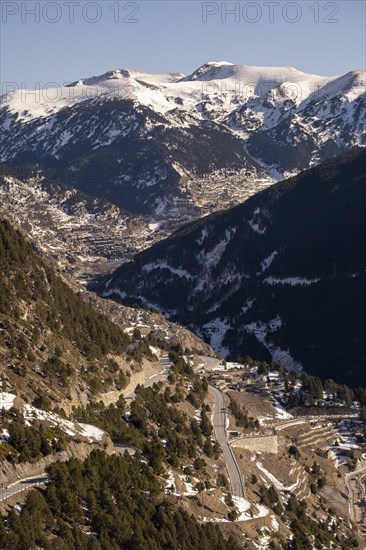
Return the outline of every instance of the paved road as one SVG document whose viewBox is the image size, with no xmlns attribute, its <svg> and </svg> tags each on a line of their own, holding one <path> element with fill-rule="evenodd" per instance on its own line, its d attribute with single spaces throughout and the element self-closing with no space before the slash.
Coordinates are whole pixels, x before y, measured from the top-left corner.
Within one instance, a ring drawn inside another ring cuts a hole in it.
<svg viewBox="0 0 366 550">
<path fill-rule="evenodd" d="M 152 376 L 144 382 L 144 387 L 151 387 L 155 383 L 157 383 L 161 381 L 165 381 L 169 374 L 172 366 L 172 364 L 169 358 L 168 354 L 163 354 L 159 360 L 162 370 L 157 374 Z M 198 367 L 194 368 L 194 371 L 197 375 L 205 371 L 205 370 L 214 366 L 221 363 L 221 360 L 212 357 L 204 356 L 199 356 L 201 363 Z M 125 397 L 125 399 L 130 400 L 135 399 L 135 393 L 133 392 Z"/>
<path fill-rule="evenodd" d="M 359 418 L 359 414 L 334 415 L 328 415 L 320 415 L 314 416 L 314 415 L 294 417 L 293 419 L 287 420 L 280 420 L 274 424 L 277 431 L 285 429 L 296 425 L 313 422 L 331 421 L 333 420 L 355 418 Z"/>
<path fill-rule="evenodd" d="M 168 354 L 163 354 L 159 360 L 160 365 L 163 369 L 157 374 L 152 376 L 144 382 L 144 387 L 151 387 L 155 383 L 165 380 L 169 374 L 172 364 L 169 359 Z M 127 400 L 133 400 L 135 397 L 135 391 L 130 394 L 123 397 Z"/>
<path fill-rule="evenodd" d="M 16 482 L 9 484 L 4 483 L 0 485 L 0 502 L 5 500 L 20 492 L 41 484 L 47 482 L 47 474 L 43 474 L 32 478 L 21 479 Z M 163 354 L 159 360 L 160 364 L 162 368 L 161 372 L 145 381 L 144 386 L 149 387 L 158 382 L 166 379 L 169 374 L 172 364 L 169 359 L 168 354 Z M 197 373 L 220 362 L 217 358 L 201 356 L 202 364 L 195 369 Z M 137 452 L 134 447 L 127 445 L 114 445 L 115 449 L 122 454 L 127 450 L 131 456 Z M 126 399 L 134 399 L 134 393 L 126 397 Z"/>
<path fill-rule="evenodd" d="M 346 474 L 345 478 L 345 482 L 347 489 L 348 493 L 348 497 L 349 517 L 351 521 L 355 521 L 356 517 L 355 511 L 356 503 L 355 492 L 351 482 L 354 478 L 358 483 L 359 476 L 363 477 L 366 473 L 366 468 L 362 468 L 362 469 Z"/>
<path fill-rule="evenodd" d="M 0 483 L 0 502 L 6 500 L 19 493 L 23 491 L 29 490 L 30 488 L 38 486 L 47 482 L 48 481 L 48 477 L 46 473 L 41 474 L 41 475 L 33 477 L 21 479 L 15 482 L 9 484 L 5 483 Z M 137 450 L 135 447 L 128 445 L 116 444 L 114 446 L 115 450 L 123 455 L 126 450 L 132 456 L 136 454 Z"/>
<path fill-rule="evenodd" d="M 0 484 L 0 501 L 3 501 L 21 492 L 44 483 L 47 482 L 48 478 L 47 474 L 41 474 L 41 475 L 34 477 L 22 479 L 7 485 L 8 484 Z"/>
<path fill-rule="evenodd" d="M 204 372 L 205 370 L 213 367 L 220 364 L 223 361 L 214 357 L 203 356 L 199 356 L 199 357 L 202 362 L 199 366 L 194 369 L 194 372 L 197 374 Z"/>
<path fill-rule="evenodd" d="M 122 456 L 125 452 L 126 451 L 128 452 L 130 456 L 134 456 L 138 450 L 138 449 L 132 446 L 124 444 L 115 444 L 114 446 L 115 450 L 122 454 Z"/>
<path fill-rule="evenodd" d="M 172 365 L 171 360 L 170 362 L 168 354 L 164 354 L 160 357 L 159 362 L 162 369 L 158 374 L 154 375 L 150 378 L 144 383 L 144 387 L 150 387 L 155 383 L 157 383 L 166 379 L 170 372 Z"/>
<path fill-rule="evenodd" d="M 232 450 L 228 442 L 228 438 L 226 430 L 226 406 L 224 396 L 220 390 L 213 385 L 209 385 L 209 393 L 214 397 L 213 416 L 213 425 L 216 439 L 222 448 L 223 453 L 223 457 L 228 473 L 232 490 L 232 495 L 245 498 L 245 491 L 243 479 L 241 472 Z"/>
<path fill-rule="evenodd" d="M 0 502 L 9 498 L 16 494 L 46 482 L 48 478 L 46 473 L 33 478 L 21 479 L 16 482 L 9 484 L 4 483 L 0 484 Z M 166 379 L 170 371 L 172 365 L 167 354 L 161 356 L 159 361 L 162 368 L 161 372 L 158 374 L 153 376 L 145 382 L 144 386 L 147 387 L 151 386 L 155 383 Z M 130 455 L 134 455 L 137 451 L 134 447 L 127 445 L 114 445 L 115 449 L 122 454 L 127 450 Z M 130 399 L 134 398 L 134 393 L 126 397 Z"/>
</svg>

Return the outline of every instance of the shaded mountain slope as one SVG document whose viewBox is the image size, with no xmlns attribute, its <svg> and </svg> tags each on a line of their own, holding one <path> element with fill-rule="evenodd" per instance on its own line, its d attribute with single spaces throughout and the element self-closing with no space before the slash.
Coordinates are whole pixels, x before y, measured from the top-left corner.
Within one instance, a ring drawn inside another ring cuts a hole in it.
<svg viewBox="0 0 366 550">
<path fill-rule="evenodd" d="M 280 361 L 289 368 L 301 367 L 324 378 L 331 377 L 351 385 L 366 384 L 365 363 L 366 355 L 364 334 L 366 303 L 365 297 L 366 259 L 365 172 L 366 152 L 344 155 L 269 188 L 229 211 L 211 216 L 184 228 L 171 237 L 136 256 L 134 262 L 122 266 L 98 285 L 104 294 L 123 301 L 136 301 L 157 308 L 171 318 L 182 322 L 206 338 L 215 349 L 230 357 L 246 354 Z"/>
</svg>

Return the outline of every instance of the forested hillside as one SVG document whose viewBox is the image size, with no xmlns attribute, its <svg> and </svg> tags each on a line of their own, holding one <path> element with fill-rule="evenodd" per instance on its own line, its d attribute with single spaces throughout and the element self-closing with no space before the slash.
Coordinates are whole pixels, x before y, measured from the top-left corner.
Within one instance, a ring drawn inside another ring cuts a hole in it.
<svg viewBox="0 0 366 550">
<path fill-rule="evenodd" d="M 19 395 L 31 399 L 42 396 L 57 402 L 80 395 L 95 395 L 108 388 L 122 389 L 127 383 L 129 370 L 125 361 L 129 357 L 129 367 L 133 368 L 134 360 L 140 360 L 144 354 L 151 358 L 151 353 L 146 343 L 129 336 L 120 328 L 86 302 L 77 294 L 49 267 L 35 254 L 30 243 L 6 221 L 0 221 L 0 263 L 1 275 L 0 298 L 0 354 L 1 376 L 5 388 L 16 390 Z"/>
<path fill-rule="evenodd" d="M 247 354 L 260 359 L 279 361 L 290 369 L 303 367 L 307 372 L 353 385 L 366 385 L 366 355 L 364 333 L 366 305 L 365 286 L 366 254 L 364 245 L 366 230 L 365 206 L 366 202 L 366 152 L 347 154 L 271 187 L 231 210 L 205 218 L 182 229 L 166 240 L 137 255 L 134 261 L 121 267 L 98 286 L 103 294 L 128 303 L 132 301 L 157 308 L 170 318 L 181 322 L 209 341 L 216 350 L 229 357 Z"/>
<path fill-rule="evenodd" d="M 31 548 L 42 548 L 46 550 L 117 550 L 121 549 L 156 550 L 170 549 L 195 550 L 239 550 L 240 546 L 231 539 L 226 541 L 217 526 L 211 523 L 201 524 L 186 512 L 175 508 L 162 492 L 161 486 L 149 467 L 136 459 L 119 456 L 110 457 L 100 452 L 94 452 L 84 463 L 74 459 L 66 463 L 57 463 L 49 467 L 48 471 L 51 482 L 43 493 L 33 491 L 28 495 L 26 504 L 19 516 L 14 510 L 8 515 L 6 528 L 0 517 L 0 536 L 2 550 L 25 550 Z"/>
</svg>

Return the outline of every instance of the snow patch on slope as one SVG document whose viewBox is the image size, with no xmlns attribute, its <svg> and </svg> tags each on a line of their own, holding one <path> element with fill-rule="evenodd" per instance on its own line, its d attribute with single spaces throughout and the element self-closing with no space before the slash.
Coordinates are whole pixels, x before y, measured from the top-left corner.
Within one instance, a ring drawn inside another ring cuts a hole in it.
<svg viewBox="0 0 366 550">
<path fill-rule="evenodd" d="M 273 361 L 282 364 L 286 370 L 290 370 L 302 371 L 302 364 L 293 358 L 288 350 L 283 350 L 279 347 L 273 344 L 270 339 L 270 334 L 281 328 L 282 324 L 282 319 L 278 316 L 272 319 L 267 322 L 257 321 L 248 324 L 244 326 L 245 330 L 250 334 L 254 334 L 259 342 L 270 352 Z"/>
<path fill-rule="evenodd" d="M 172 274 L 176 275 L 181 278 L 184 277 L 191 279 L 191 277 L 190 273 L 185 270 L 183 270 L 179 268 L 175 268 L 171 266 L 165 261 L 160 260 L 153 263 L 145 264 L 143 265 L 142 270 L 148 273 L 161 269 L 165 269 L 169 270 Z"/>
<path fill-rule="evenodd" d="M 8 410 L 13 407 L 16 396 L 15 394 L 3 392 L 0 392 L 0 410 L 5 409 L 3 410 Z"/>
<path fill-rule="evenodd" d="M 300 277 L 296 277 L 278 278 L 271 276 L 264 279 L 264 283 L 271 285 L 279 285 L 302 286 L 309 286 L 316 283 L 321 280 L 318 278 L 309 279 Z"/>
<path fill-rule="evenodd" d="M 272 474 L 263 466 L 261 462 L 257 462 L 256 465 L 265 475 L 271 482 L 277 490 L 290 492 L 294 490 L 297 486 L 299 484 L 299 480 L 298 480 L 293 484 L 289 486 L 285 486 Z"/>
<path fill-rule="evenodd" d="M 79 436 L 84 437 L 90 441 L 100 441 L 104 438 L 105 434 L 103 431 L 96 427 L 88 424 L 74 422 L 66 420 L 54 413 L 44 411 L 36 408 L 28 404 L 24 404 L 23 409 L 24 416 L 26 421 L 40 420 L 48 422 L 52 426 L 57 426 L 66 433 L 71 436 Z"/>
</svg>

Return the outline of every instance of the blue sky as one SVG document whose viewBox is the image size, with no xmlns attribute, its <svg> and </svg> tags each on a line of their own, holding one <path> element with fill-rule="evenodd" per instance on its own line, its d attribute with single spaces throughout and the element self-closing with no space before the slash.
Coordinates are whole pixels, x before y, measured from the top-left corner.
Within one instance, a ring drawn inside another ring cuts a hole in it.
<svg viewBox="0 0 366 550">
<path fill-rule="evenodd" d="M 88 76 L 97 75 L 112 69 L 126 67 L 155 72 L 177 71 L 189 73 L 207 61 L 223 60 L 246 65 L 292 66 L 305 72 L 326 75 L 339 75 L 353 69 L 365 69 L 365 4 L 362 0 L 330 1 L 300 0 L 293 2 L 285 1 L 203 2 L 199 0 L 165 1 L 72 0 L 12 1 L 1 0 L 1 50 L 0 77 L 2 82 L 25 83 L 30 88 L 52 82 L 60 84 Z"/>
</svg>

